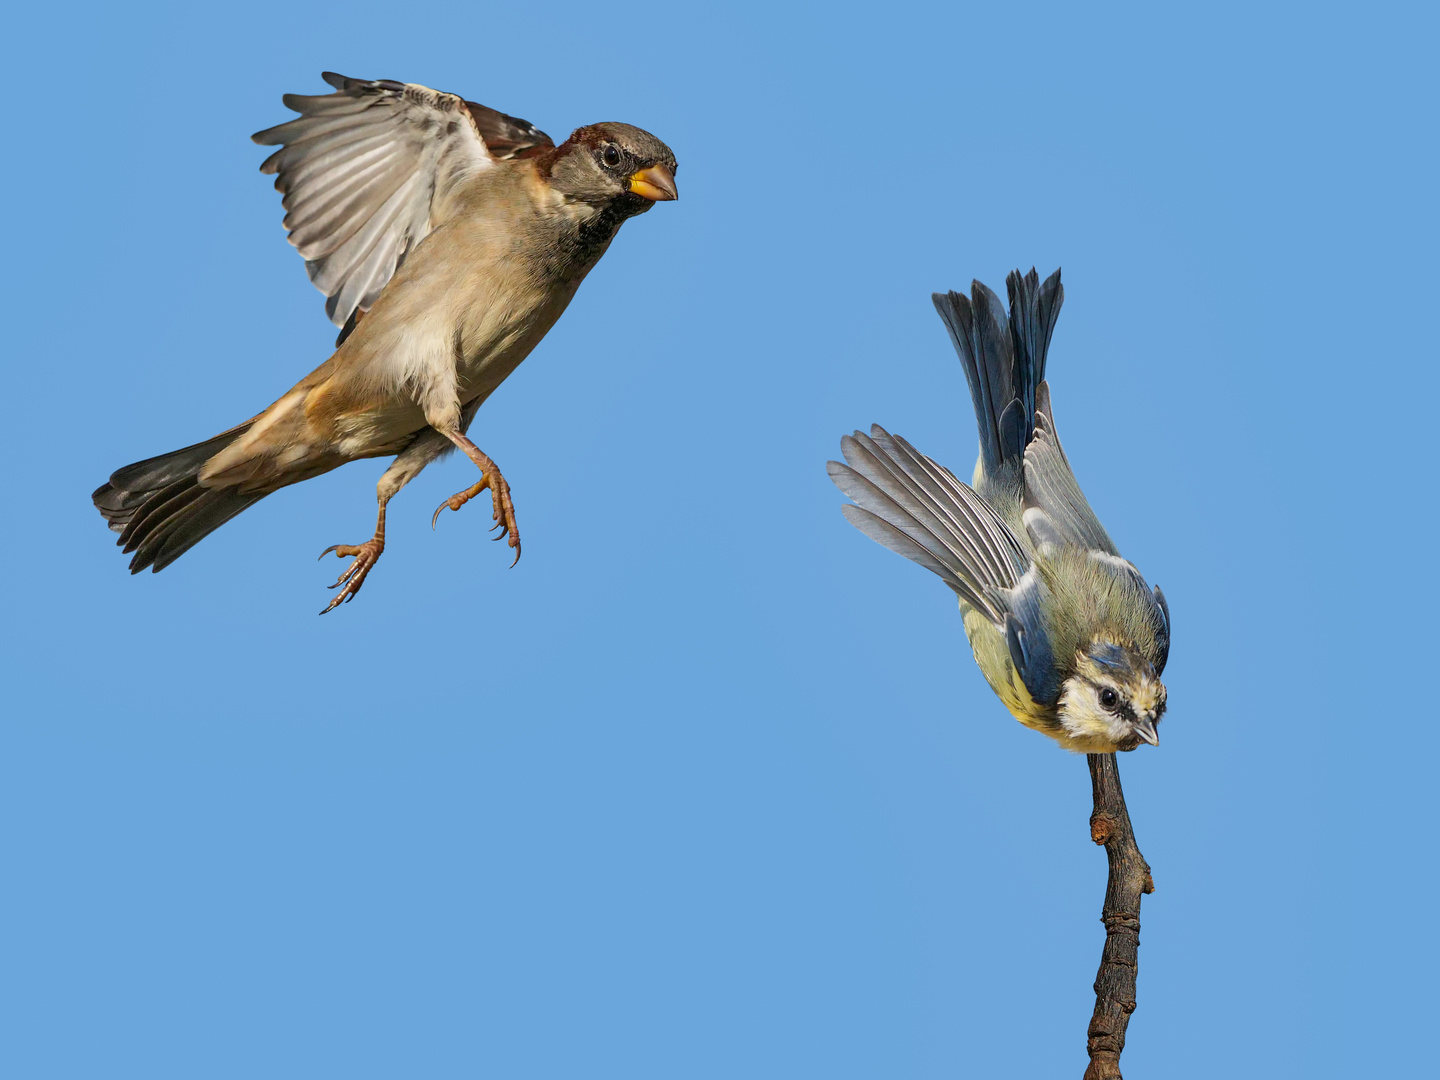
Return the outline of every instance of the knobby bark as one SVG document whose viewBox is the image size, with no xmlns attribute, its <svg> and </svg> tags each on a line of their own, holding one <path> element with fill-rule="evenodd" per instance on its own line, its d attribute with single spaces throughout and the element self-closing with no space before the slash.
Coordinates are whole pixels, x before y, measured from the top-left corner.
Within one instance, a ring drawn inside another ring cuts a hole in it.
<svg viewBox="0 0 1440 1080">
<path fill-rule="evenodd" d="M 1106 848 L 1109 872 L 1101 920 L 1107 932 L 1095 985 L 1096 1003 L 1088 1031 L 1087 1050 L 1090 1058 L 1083 1080 L 1122 1080 L 1119 1064 L 1129 1019 L 1136 1006 L 1136 982 L 1141 896 L 1155 891 L 1150 869 L 1136 844 L 1119 777 L 1116 754 L 1088 754 L 1094 806 L 1091 818 L 1091 839 Z"/>
</svg>

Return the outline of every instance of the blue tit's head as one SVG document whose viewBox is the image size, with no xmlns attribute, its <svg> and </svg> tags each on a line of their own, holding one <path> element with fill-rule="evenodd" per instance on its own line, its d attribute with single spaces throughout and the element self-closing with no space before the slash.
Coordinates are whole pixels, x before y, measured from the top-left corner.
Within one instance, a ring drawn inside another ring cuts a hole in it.
<svg viewBox="0 0 1440 1080">
<path fill-rule="evenodd" d="M 1059 719 L 1076 748 L 1091 753 L 1133 749 L 1143 741 L 1158 746 L 1157 725 L 1166 710 L 1167 692 L 1152 664 L 1133 648 L 1098 639 L 1077 655 L 1074 673 L 1063 682 L 1059 704 Z"/>
</svg>

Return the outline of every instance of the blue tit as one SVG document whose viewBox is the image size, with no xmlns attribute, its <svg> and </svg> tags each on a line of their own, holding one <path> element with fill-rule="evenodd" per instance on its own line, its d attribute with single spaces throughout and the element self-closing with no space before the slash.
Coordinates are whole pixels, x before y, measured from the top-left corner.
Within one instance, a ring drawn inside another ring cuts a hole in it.
<svg viewBox="0 0 1440 1080">
<path fill-rule="evenodd" d="M 846 464 L 829 462 L 830 477 L 853 502 L 842 507 L 846 519 L 865 535 L 934 572 L 956 593 L 974 658 L 992 689 L 1020 722 L 1076 752 L 1107 753 L 1158 743 L 1157 727 L 1168 702 L 1162 675 L 1170 643 L 1170 618 L 1166 601 L 1119 552 L 1082 493 L 1058 439 L 1045 375 L 1047 351 L 1064 297 L 1058 270 L 1041 285 L 1034 270 L 1008 275 L 1009 318 L 995 293 L 976 280 L 970 297 L 953 292 L 932 297 L 965 370 L 979 428 L 979 456 L 970 486 L 881 427 L 841 439 Z"/>
</svg>

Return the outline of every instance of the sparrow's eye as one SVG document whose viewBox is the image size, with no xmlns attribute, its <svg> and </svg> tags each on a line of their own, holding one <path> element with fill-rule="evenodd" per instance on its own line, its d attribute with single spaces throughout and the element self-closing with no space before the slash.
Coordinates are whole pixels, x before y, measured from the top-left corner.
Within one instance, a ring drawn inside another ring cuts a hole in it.
<svg viewBox="0 0 1440 1080">
<path fill-rule="evenodd" d="M 601 159 L 604 165 L 609 168 L 613 168 L 619 165 L 621 160 L 621 155 L 617 147 L 612 144 L 608 144 L 601 150 Z"/>
<path fill-rule="evenodd" d="M 1119 696 L 1114 689 L 1107 687 L 1100 690 L 1098 697 L 1100 704 L 1107 710 L 1113 709 L 1119 703 Z"/>
</svg>

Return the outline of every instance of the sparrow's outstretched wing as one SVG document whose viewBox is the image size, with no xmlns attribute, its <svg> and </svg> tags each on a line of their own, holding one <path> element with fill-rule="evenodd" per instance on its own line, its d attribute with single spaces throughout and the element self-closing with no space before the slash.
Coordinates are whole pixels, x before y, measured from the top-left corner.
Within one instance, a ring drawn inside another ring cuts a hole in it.
<svg viewBox="0 0 1440 1080">
<path fill-rule="evenodd" d="M 261 165 L 261 172 L 277 174 L 275 186 L 282 194 L 288 238 L 305 259 L 310 279 L 327 297 L 326 314 L 339 327 L 372 305 L 403 259 L 433 228 L 432 209 L 455 184 L 495 163 L 552 144 L 550 138 L 526 122 L 427 87 L 388 80 L 362 81 L 327 72 L 322 77 L 339 92 L 318 96 L 284 95 L 284 105 L 302 114 L 297 118 L 253 135 L 255 143 L 282 146 Z"/>
<path fill-rule="evenodd" d="M 547 134 L 528 122 L 474 102 L 466 101 L 465 105 L 475 123 L 480 135 L 491 155 L 499 160 L 508 160 L 529 157 L 540 151 L 554 148 L 554 142 Z"/>
</svg>

